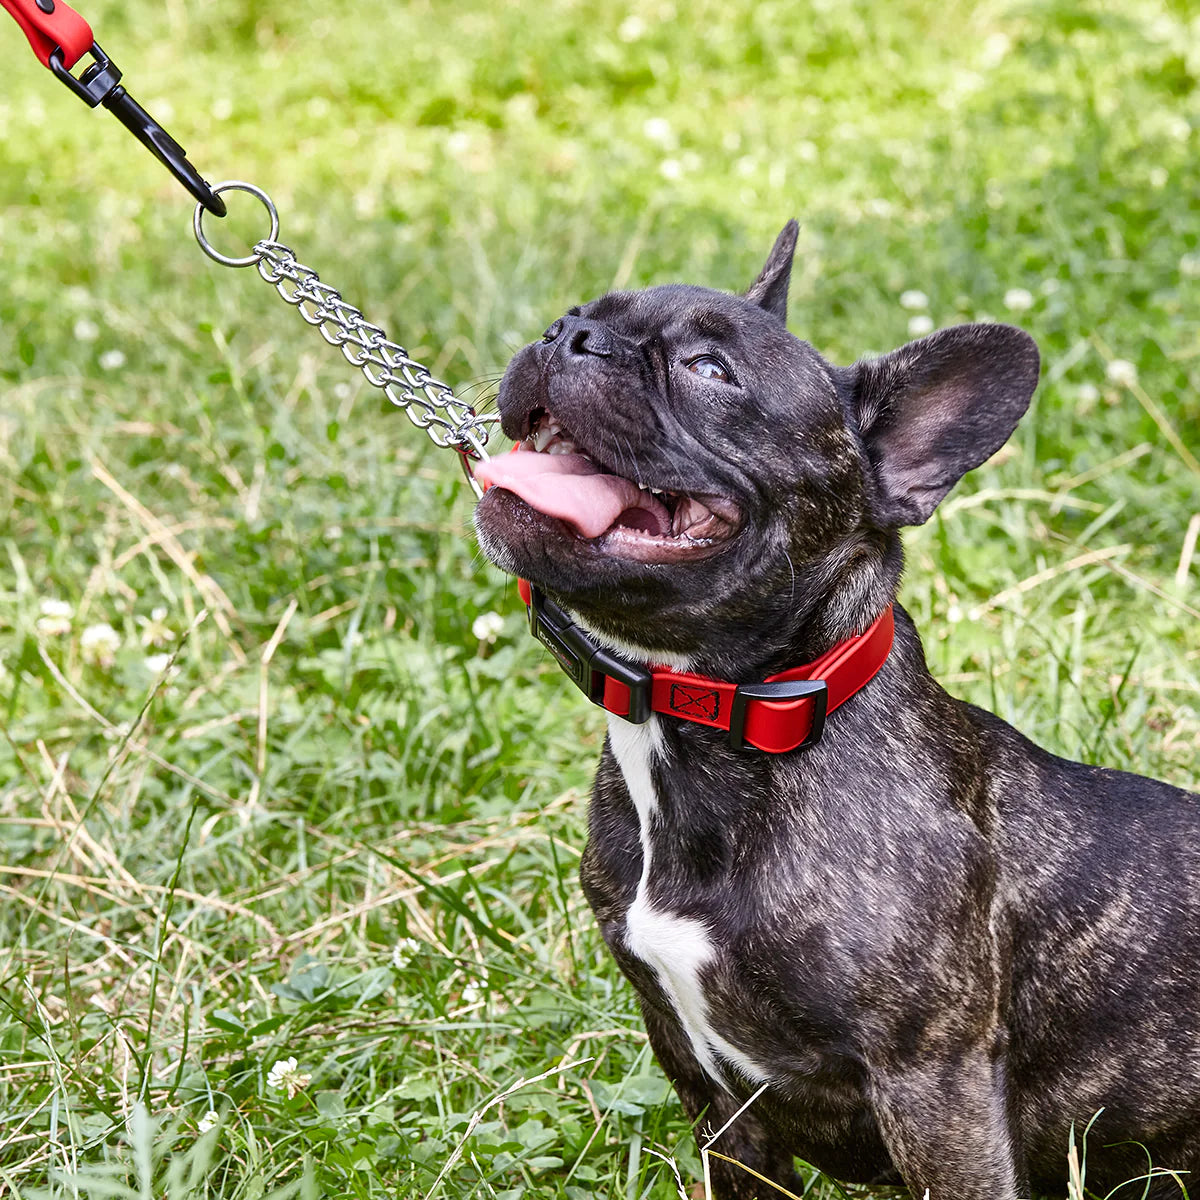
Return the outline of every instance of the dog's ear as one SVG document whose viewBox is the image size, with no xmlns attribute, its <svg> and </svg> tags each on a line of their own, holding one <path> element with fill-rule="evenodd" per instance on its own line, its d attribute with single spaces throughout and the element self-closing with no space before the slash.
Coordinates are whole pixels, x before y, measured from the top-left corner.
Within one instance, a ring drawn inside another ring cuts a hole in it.
<svg viewBox="0 0 1200 1200">
<path fill-rule="evenodd" d="M 799 229 L 797 221 L 793 218 L 783 227 L 759 276 L 746 293 L 745 299 L 761 307 L 786 324 L 788 287 Z"/>
<path fill-rule="evenodd" d="M 984 462 L 1004 444 L 1026 410 L 1039 376 L 1039 353 L 1031 336 L 1011 326 L 977 323 L 941 330 L 874 360 L 865 360 L 839 373 L 842 384 L 848 386 L 851 415 L 861 433 L 877 484 L 873 515 L 883 526 L 917 525 L 926 521 L 947 492 L 965 473 Z"/>
</svg>

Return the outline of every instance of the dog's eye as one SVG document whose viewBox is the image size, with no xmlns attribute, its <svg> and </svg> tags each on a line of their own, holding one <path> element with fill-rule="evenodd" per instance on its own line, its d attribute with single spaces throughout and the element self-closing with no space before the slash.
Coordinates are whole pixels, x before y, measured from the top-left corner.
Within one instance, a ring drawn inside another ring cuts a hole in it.
<svg viewBox="0 0 1200 1200">
<path fill-rule="evenodd" d="M 685 364 L 688 370 L 699 375 L 704 378 L 724 383 L 731 383 L 731 374 L 727 367 L 718 358 L 706 355 L 695 358 Z"/>
</svg>

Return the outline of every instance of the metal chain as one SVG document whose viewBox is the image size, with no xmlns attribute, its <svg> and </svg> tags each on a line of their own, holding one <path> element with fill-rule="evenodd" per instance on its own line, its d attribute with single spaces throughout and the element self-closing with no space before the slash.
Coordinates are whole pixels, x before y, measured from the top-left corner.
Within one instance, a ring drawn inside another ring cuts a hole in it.
<svg viewBox="0 0 1200 1200">
<path fill-rule="evenodd" d="M 440 447 L 454 448 L 460 455 L 467 479 L 478 496 L 482 492 L 471 471 L 471 462 L 487 460 L 488 425 L 498 422 L 497 415 L 480 415 L 412 357 L 381 328 L 366 321 L 361 311 L 345 301 L 337 290 L 322 282 L 315 271 L 298 261 L 292 249 L 274 239 L 279 229 L 276 209 L 267 194 L 250 184 L 230 180 L 213 187 L 214 194 L 230 189 L 248 191 L 263 201 L 271 217 L 270 236 L 256 243 L 250 256 L 234 259 L 220 254 L 208 243 L 201 226 L 203 207 L 198 204 L 193 227 L 202 249 L 215 260 L 229 266 L 255 265 L 262 280 L 273 285 L 281 298 L 296 309 L 305 321 L 317 328 L 328 343 L 339 348 L 348 362 L 361 370 L 368 383 L 380 390 Z"/>
</svg>

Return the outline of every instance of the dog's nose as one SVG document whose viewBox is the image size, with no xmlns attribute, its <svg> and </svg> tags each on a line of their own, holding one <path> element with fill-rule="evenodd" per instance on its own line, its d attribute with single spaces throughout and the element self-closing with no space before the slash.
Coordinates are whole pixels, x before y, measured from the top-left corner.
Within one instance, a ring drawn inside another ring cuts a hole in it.
<svg viewBox="0 0 1200 1200">
<path fill-rule="evenodd" d="M 545 342 L 558 344 L 560 352 L 579 357 L 589 356 L 608 357 L 613 353 L 614 345 L 613 337 L 606 327 L 594 321 L 582 317 L 566 316 L 554 322 L 542 336 Z"/>
</svg>

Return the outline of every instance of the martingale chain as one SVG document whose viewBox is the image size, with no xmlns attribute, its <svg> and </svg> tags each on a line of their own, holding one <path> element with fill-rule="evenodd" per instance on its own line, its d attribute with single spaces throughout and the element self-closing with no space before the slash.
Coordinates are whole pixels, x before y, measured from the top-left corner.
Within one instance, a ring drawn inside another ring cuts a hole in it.
<svg viewBox="0 0 1200 1200">
<path fill-rule="evenodd" d="M 273 285 L 281 298 L 297 310 L 307 323 L 316 327 L 328 343 L 339 348 L 348 362 L 361 370 L 368 383 L 380 390 L 440 447 L 455 449 L 461 456 L 467 478 L 477 495 L 482 493 L 470 470 L 471 462 L 487 460 L 488 425 L 499 420 L 495 415 L 480 415 L 412 357 L 380 327 L 366 321 L 361 311 L 344 300 L 338 291 L 321 281 L 315 271 L 298 261 L 292 249 L 273 239 L 278 231 L 277 213 L 268 196 L 255 186 L 231 181 L 214 186 L 215 194 L 231 188 L 251 192 L 263 202 L 271 216 L 271 236 L 256 243 L 250 256 L 234 259 L 217 253 L 206 240 L 201 223 L 203 208 L 197 206 L 194 227 L 198 241 L 208 255 L 224 265 L 237 266 L 255 265 L 262 280 Z"/>
<path fill-rule="evenodd" d="M 403 410 L 415 426 L 425 429 L 435 444 L 468 452 L 476 459 L 484 457 L 487 435 L 483 420 L 444 383 L 432 376 L 424 366 L 410 357 L 402 346 L 388 339 L 383 329 L 366 321 L 361 311 L 345 301 L 335 289 L 321 282 L 315 271 L 297 261 L 293 252 L 281 243 L 262 241 L 254 247 L 259 275 L 274 286 L 283 300 L 296 308 L 305 321 L 317 327 L 327 342 L 340 348 L 348 362 L 361 369 L 368 383 L 384 391 L 391 403 Z"/>
</svg>

